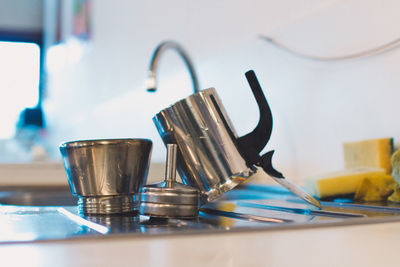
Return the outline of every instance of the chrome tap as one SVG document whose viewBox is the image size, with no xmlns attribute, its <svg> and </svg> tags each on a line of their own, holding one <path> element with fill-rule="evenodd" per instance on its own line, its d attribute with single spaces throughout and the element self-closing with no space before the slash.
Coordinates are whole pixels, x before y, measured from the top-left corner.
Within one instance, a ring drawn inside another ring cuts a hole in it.
<svg viewBox="0 0 400 267">
<path fill-rule="evenodd" d="M 149 69 L 149 75 L 147 81 L 147 92 L 155 92 L 157 89 L 157 80 L 156 71 L 159 60 L 162 53 L 169 48 L 171 48 L 177 51 L 184 61 L 189 71 L 191 78 L 193 86 L 194 93 L 197 93 L 199 90 L 199 84 L 198 80 L 193 64 L 188 55 L 186 51 L 177 42 L 171 41 L 164 41 L 159 44 L 156 48 L 152 56 Z"/>
</svg>

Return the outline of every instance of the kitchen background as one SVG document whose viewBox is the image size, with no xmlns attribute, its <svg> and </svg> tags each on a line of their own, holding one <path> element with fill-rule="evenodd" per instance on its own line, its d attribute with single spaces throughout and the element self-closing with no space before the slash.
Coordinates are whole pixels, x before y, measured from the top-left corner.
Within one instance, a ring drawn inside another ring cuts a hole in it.
<svg viewBox="0 0 400 267">
<path fill-rule="evenodd" d="M 181 59 L 172 50 L 165 53 L 158 68 L 159 90 L 155 93 L 146 93 L 145 82 L 150 58 L 157 44 L 164 40 L 176 40 L 189 52 L 198 74 L 201 88 L 215 87 L 239 135 L 252 131 L 258 120 L 258 110 L 243 74 L 250 69 L 255 70 L 271 107 L 274 118 L 274 127 L 271 139 L 266 149 L 275 149 L 274 166 L 292 180 L 299 181 L 319 173 L 343 169 L 342 142 L 393 136 L 396 144 L 400 137 L 400 125 L 397 118 L 400 95 L 400 49 L 392 49 L 377 55 L 347 60 L 321 61 L 298 57 L 259 37 L 265 34 L 295 50 L 307 54 L 326 57 L 334 57 L 356 53 L 377 47 L 400 37 L 398 12 L 400 3 L 394 0 L 381 1 L 367 0 L 282 0 L 235 1 L 221 0 L 188 1 L 180 0 L 161 1 L 99 0 L 88 1 L 18 0 L 0 0 L 0 32 L 43 32 L 42 55 L 42 66 L 45 71 L 41 81 L 42 91 L 40 99 L 44 114 L 46 129 L 39 132 L 19 131 L 3 135 L 1 162 L 24 162 L 32 160 L 32 154 L 39 155 L 35 160 L 59 161 L 58 145 L 63 141 L 81 139 L 139 137 L 152 139 L 154 143 L 152 161 L 159 162 L 165 161 L 165 149 L 151 119 L 160 110 L 193 92 L 188 73 Z M 0 82 L 3 120 L 10 118 L 6 114 L 16 113 L 10 125 L 14 130 L 18 113 L 25 107 L 34 106 L 38 97 L 38 79 L 32 78 L 30 89 L 14 91 L 14 100 L 10 100 L 10 90 Z M 0 81 L 9 77 L 10 62 L 2 58 L 0 64 Z M 38 143 L 28 152 L 17 148 L 34 134 Z M 18 68 L 38 69 L 38 64 L 30 67 L 27 55 Z M 0 130 L 10 133 L 10 126 L 3 125 Z M 4 45 L 0 47 L 0 58 L 10 54 L 1 50 Z M 26 81 L 28 76 L 21 75 L 16 80 Z M 80 3 L 81 13 L 74 9 Z M 33 54 L 38 53 L 38 48 L 32 47 Z"/>
</svg>

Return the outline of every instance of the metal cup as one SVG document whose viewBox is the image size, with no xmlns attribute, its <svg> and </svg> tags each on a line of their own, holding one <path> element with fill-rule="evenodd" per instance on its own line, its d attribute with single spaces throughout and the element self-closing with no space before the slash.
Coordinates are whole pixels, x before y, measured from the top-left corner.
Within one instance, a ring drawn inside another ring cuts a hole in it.
<svg viewBox="0 0 400 267">
<path fill-rule="evenodd" d="M 60 150 L 72 194 L 78 196 L 78 206 L 80 213 L 87 214 L 117 214 L 131 212 L 138 209 L 138 198 L 136 195 L 140 190 L 142 186 L 146 183 L 148 172 L 152 146 L 152 141 L 145 139 L 107 139 L 103 140 L 91 140 L 67 142 L 60 145 Z"/>
</svg>

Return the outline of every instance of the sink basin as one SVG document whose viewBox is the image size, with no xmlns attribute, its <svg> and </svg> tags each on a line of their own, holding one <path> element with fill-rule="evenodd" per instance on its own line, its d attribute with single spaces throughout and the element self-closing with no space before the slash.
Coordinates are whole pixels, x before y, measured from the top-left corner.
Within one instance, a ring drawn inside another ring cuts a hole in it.
<svg viewBox="0 0 400 267">
<path fill-rule="evenodd" d="M 77 202 L 77 198 L 72 195 L 70 190 L 68 186 L 56 185 L 50 185 L 48 186 L 6 186 L 0 187 L 0 204 L 6 205 L 29 206 L 75 206 Z"/>
<path fill-rule="evenodd" d="M 68 186 L 50 185 L 46 186 L 0 186 L 0 243 L 20 242 L 105 236 L 136 235 L 160 235 L 246 231 L 284 229 L 295 229 L 299 228 L 363 224 L 370 223 L 400 221 L 400 207 L 387 204 L 380 206 L 365 204 L 334 202 L 321 202 L 324 209 L 318 210 L 299 199 L 282 187 L 276 186 L 261 186 L 249 185 L 240 187 L 225 194 L 220 200 L 208 204 L 201 207 L 199 217 L 194 220 L 152 218 L 134 213 L 118 216 L 114 215 L 88 216 L 80 214 L 76 205 L 77 199 L 73 197 Z"/>
</svg>

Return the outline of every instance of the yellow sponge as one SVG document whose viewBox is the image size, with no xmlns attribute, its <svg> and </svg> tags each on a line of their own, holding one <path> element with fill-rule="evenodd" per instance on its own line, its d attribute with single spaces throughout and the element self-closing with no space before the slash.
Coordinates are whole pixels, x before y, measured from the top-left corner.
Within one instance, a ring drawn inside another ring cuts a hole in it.
<svg viewBox="0 0 400 267">
<path fill-rule="evenodd" d="M 393 202 L 399 203 L 400 201 L 400 189 L 398 185 L 397 185 L 394 190 L 393 194 L 388 197 L 388 201 Z"/>
<path fill-rule="evenodd" d="M 376 176 L 372 175 L 363 179 L 360 185 L 357 189 L 354 199 L 364 201 L 386 201 L 388 196 L 393 193 L 396 186 L 396 184 L 391 175 L 380 175 Z"/>
<path fill-rule="evenodd" d="M 400 202 L 400 150 L 398 150 L 392 155 L 391 159 L 392 169 L 392 176 L 395 181 L 397 184 L 392 195 L 388 198 L 388 201 L 393 202 Z"/>
<path fill-rule="evenodd" d="M 380 139 L 374 139 L 356 142 L 344 143 L 343 146 L 345 165 L 346 169 L 361 167 L 371 167 L 384 168 L 387 174 L 391 174 L 391 163 L 390 161 L 393 150 L 393 138 L 382 138 Z"/>
<path fill-rule="evenodd" d="M 320 175 L 321 176 L 310 178 L 305 180 L 305 185 L 309 192 L 313 195 L 319 198 L 323 198 L 350 194 L 354 194 L 364 178 L 374 176 L 385 176 L 385 171 L 384 169 L 365 167 L 361 167 L 363 168 L 358 168 L 337 172 Z"/>
<path fill-rule="evenodd" d="M 393 179 L 397 182 L 398 185 L 400 185 L 400 150 L 398 150 L 392 155 L 391 159 L 392 169 L 392 175 Z"/>
</svg>

